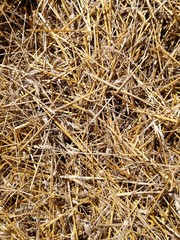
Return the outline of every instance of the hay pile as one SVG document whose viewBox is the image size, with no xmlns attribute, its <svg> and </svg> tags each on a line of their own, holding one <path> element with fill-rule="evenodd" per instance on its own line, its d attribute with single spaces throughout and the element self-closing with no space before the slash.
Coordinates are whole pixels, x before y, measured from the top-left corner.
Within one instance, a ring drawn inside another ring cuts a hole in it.
<svg viewBox="0 0 180 240">
<path fill-rule="evenodd" d="M 179 159 L 180 147 L 179 135 L 180 125 L 180 83 L 180 40 L 179 36 L 180 4 L 175 0 L 110 1 L 102 0 L 97 1 L 75 0 L 42 0 L 34 1 L 1 0 L 0 11 L 0 151 L 0 239 L 45 239 L 82 239 L 96 240 L 105 239 L 178 239 L 180 235 L 180 190 L 179 186 L 180 174 Z"/>
</svg>

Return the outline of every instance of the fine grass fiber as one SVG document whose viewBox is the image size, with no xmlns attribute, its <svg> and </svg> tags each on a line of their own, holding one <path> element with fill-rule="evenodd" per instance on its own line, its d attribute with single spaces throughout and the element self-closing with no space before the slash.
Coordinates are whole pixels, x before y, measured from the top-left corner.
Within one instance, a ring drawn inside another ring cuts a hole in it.
<svg viewBox="0 0 180 240">
<path fill-rule="evenodd" d="M 34 0 L 0 0 L 0 240 L 102 240 L 147 240 L 167 240 L 180 239 L 180 32 L 180 2 L 175 0 Z"/>
</svg>

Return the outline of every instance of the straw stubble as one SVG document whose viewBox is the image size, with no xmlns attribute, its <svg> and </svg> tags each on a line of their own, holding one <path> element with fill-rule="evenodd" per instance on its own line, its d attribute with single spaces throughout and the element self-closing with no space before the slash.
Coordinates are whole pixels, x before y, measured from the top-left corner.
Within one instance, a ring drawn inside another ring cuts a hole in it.
<svg viewBox="0 0 180 240">
<path fill-rule="evenodd" d="M 180 6 L 178 1 L 145 0 L 141 1 L 63 1 L 37 1 L 37 5 L 32 1 L 1 1 L 0 14 L 0 188 L 0 239 L 98 239 L 176 239 L 180 238 L 179 227 L 179 169 L 179 151 L 180 147 L 179 134 L 180 101 L 179 96 L 179 61 L 180 57 L 179 38 L 179 14 Z"/>
</svg>

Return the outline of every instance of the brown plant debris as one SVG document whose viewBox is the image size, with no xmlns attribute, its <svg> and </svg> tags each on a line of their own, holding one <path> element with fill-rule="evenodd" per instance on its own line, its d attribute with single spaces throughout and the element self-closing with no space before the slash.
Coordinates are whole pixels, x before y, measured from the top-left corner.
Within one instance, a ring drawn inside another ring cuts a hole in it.
<svg viewBox="0 0 180 240">
<path fill-rule="evenodd" d="M 173 0 L 125 0 L 79 0 L 25 0 L 20 1 L 0 0 L 0 239 L 37 240 L 53 240 L 62 239 L 87 240 L 152 239 L 167 240 L 180 238 L 180 133 L 180 6 L 179 1 Z"/>
</svg>

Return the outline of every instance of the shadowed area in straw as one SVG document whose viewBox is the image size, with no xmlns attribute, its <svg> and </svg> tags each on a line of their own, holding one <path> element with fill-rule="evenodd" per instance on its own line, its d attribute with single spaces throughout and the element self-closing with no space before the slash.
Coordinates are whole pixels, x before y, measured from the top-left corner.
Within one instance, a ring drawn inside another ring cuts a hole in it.
<svg viewBox="0 0 180 240">
<path fill-rule="evenodd" d="M 63 239 L 88 240 L 113 239 L 180 239 L 180 190 L 179 186 L 180 120 L 180 46 L 179 30 L 180 4 L 176 1 L 146 0 L 73 1 L 69 0 L 56 1 L 52 0 L 4 1 L 0 0 L 0 239 Z"/>
</svg>

